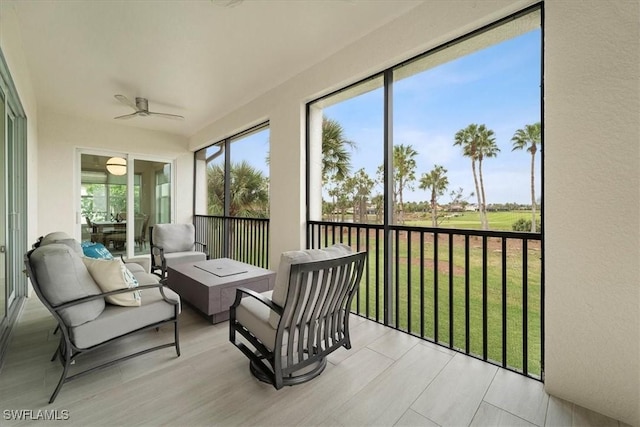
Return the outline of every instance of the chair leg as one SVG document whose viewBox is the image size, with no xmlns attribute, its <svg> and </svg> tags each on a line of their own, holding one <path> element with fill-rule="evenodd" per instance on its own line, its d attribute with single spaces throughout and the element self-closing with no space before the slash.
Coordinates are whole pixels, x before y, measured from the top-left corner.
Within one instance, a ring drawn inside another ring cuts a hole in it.
<svg viewBox="0 0 640 427">
<path fill-rule="evenodd" d="M 54 352 L 50 360 L 52 362 L 57 358 L 58 352 L 60 348 L 60 343 L 59 345 Z"/>
<path fill-rule="evenodd" d="M 60 378 L 57 386 L 50 398 L 49 404 L 53 403 L 66 379 L 70 364 L 72 363 L 71 354 L 68 353 L 71 351 L 67 351 L 68 354 L 66 354 L 64 364 L 63 371 Z M 61 354 L 60 356 L 62 361 L 63 354 Z M 69 349 L 68 345 L 66 349 Z"/>
<path fill-rule="evenodd" d="M 176 321 L 174 324 L 174 335 L 177 357 L 180 357 L 181 353 L 180 351 L 179 336 L 178 320 L 176 320 Z"/>
<path fill-rule="evenodd" d="M 64 348 L 63 343 L 64 345 L 64 337 L 62 336 L 61 335 L 60 339 L 58 347 L 57 347 L 52 356 L 50 360 L 52 363 L 57 358 L 59 354 L 61 354 Z M 60 359 L 61 363 L 62 365 L 63 363 L 62 358 Z"/>
</svg>

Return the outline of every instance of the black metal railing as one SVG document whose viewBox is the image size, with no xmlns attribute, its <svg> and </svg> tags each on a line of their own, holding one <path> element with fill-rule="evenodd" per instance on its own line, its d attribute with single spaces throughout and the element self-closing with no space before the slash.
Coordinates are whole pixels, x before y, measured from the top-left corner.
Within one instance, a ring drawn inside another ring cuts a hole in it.
<svg viewBox="0 0 640 427">
<path fill-rule="evenodd" d="M 340 242 L 349 245 L 355 250 L 368 252 L 367 265 L 353 308 L 354 313 L 449 348 L 537 379 L 543 376 L 544 291 L 542 277 L 541 235 L 533 233 L 484 231 L 392 225 L 387 227 L 378 225 L 309 221 L 307 229 L 308 248 L 317 248 Z"/>
<path fill-rule="evenodd" d="M 211 258 L 229 258 L 264 268 L 269 268 L 269 219 L 261 218 L 249 218 L 208 215 L 194 215 L 194 224 L 196 231 L 196 240 L 206 244 Z"/>
</svg>

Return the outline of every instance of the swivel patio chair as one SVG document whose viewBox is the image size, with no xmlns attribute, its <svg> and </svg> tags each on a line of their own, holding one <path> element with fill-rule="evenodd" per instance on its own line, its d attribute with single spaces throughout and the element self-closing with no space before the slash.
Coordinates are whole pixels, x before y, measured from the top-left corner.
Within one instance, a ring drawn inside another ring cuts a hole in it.
<svg viewBox="0 0 640 427">
<path fill-rule="evenodd" d="M 151 272 L 157 274 L 162 278 L 166 278 L 167 267 L 183 263 L 203 261 L 209 259 L 207 251 L 207 245 L 195 240 L 195 228 L 193 224 L 157 224 L 149 228 L 151 255 Z"/>
<path fill-rule="evenodd" d="M 237 288 L 235 301 L 230 309 L 230 341 L 250 359 L 250 371 L 258 379 L 273 385 L 276 389 L 309 381 L 319 375 L 326 367 L 326 356 L 340 347 L 351 348 L 349 329 L 349 316 L 352 300 L 361 279 L 366 257 L 366 252 L 352 253 L 344 244 L 321 250 L 283 252 L 274 290 L 260 294 L 245 288 Z M 236 333 L 240 334 L 245 340 L 237 339 Z"/>
</svg>

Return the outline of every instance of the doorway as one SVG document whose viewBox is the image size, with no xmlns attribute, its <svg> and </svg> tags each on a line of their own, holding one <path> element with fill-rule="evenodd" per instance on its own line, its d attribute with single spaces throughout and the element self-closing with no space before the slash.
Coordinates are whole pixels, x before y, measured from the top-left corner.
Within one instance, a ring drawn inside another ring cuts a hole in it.
<svg viewBox="0 0 640 427">
<path fill-rule="evenodd" d="M 171 161 L 138 158 L 124 153 L 94 153 L 84 150 L 80 154 L 80 194 L 79 209 L 81 242 L 101 243 L 114 255 L 133 256 L 149 254 L 149 227 L 157 223 L 171 223 L 173 207 L 173 169 Z"/>
</svg>

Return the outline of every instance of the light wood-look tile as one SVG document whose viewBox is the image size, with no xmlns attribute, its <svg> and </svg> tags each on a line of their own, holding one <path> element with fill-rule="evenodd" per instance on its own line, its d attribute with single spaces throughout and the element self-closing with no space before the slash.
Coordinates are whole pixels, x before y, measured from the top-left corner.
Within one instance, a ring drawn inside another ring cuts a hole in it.
<svg viewBox="0 0 640 427">
<path fill-rule="evenodd" d="M 392 359 L 397 360 L 413 347 L 420 343 L 420 339 L 399 331 L 392 330 L 380 337 L 367 346 L 367 347 L 384 355 Z"/>
<path fill-rule="evenodd" d="M 533 424 L 539 426 L 544 426 L 545 419 L 548 403 L 548 394 L 545 393 L 543 384 L 539 382 L 533 381 L 519 374 L 502 369 L 499 369 L 483 400 L 497 407 L 502 408 L 510 413 L 528 421 Z"/>
<path fill-rule="evenodd" d="M 370 385 L 340 407 L 335 416 L 347 425 L 392 425 L 399 420 L 415 400 L 435 378 L 451 359 L 449 355 L 418 345 L 411 348 L 408 352 L 374 380 Z"/>
<path fill-rule="evenodd" d="M 439 427 L 438 425 L 425 417 L 410 409 L 408 409 L 398 421 L 393 426 L 400 427 Z"/>
<path fill-rule="evenodd" d="M 545 426 L 554 427 L 570 427 L 573 423 L 573 408 L 574 404 L 566 401 L 562 399 L 551 396 L 549 399 L 545 423 Z"/>
<path fill-rule="evenodd" d="M 548 398 L 539 382 L 523 377 L 356 316 L 351 317 L 352 350 L 341 349 L 331 354 L 325 372 L 310 382 L 278 390 L 255 379 L 250 373 L 248 359 L 228 341 L 228 323 L 213 325 L 186 306 L 180 316 L 181 357 L 177 357 L 173 347 L 153 352 L 88 375 L 64 385 L 54 405 L 47 403 L 61 372 L 60 364 L 49 360 L 57 346 L 59 336 L 53 334 L 55 322 L 36 297 L 30 298 L 22 312 L 0 372 L 0 417 L 4 410 L 69 410 L 70 419 L 51 423 L 67 426 L 159 425 L 182 426 L 346 426 L 383 425 L 413 426 L 524 425 L 533 420 L 548 426 L 619 426 L 617 421 L 556 398 Z M 166 327 L 127 339 L 78 360 L 73 370 L 128 353 L 144 345 L 170 341 L 174 329 Z M 2 426 L 35 425 L 34 421 L 1 420 Z"/>
<path fill-rule="evenodd" d="M 452 426 L 469 425 L 494 377 L 498 368 L 478 360 L 457 354 L 418 398 L 410 408 L 442 426 Z"/>
<path fill-rule="evenodd" d="M 331 364 L 337 364 L 349 357 L 359 350 L 365 347 L 382 336 L 392 331 L 391 329 L 383 326 L 374 322 L 366 321 L 359 324 L 350 329 L 351 349 L 349 350 L 341 348 L 333 352 L 327 359 Z"/>
<path fill-rule="evenodd" d="M 479 407 L 470 425 L 473 427 L 535 427 L 535 425 L 504 410 L 487 403 L 488 402 L 482 402 Z"/>
</svg>

